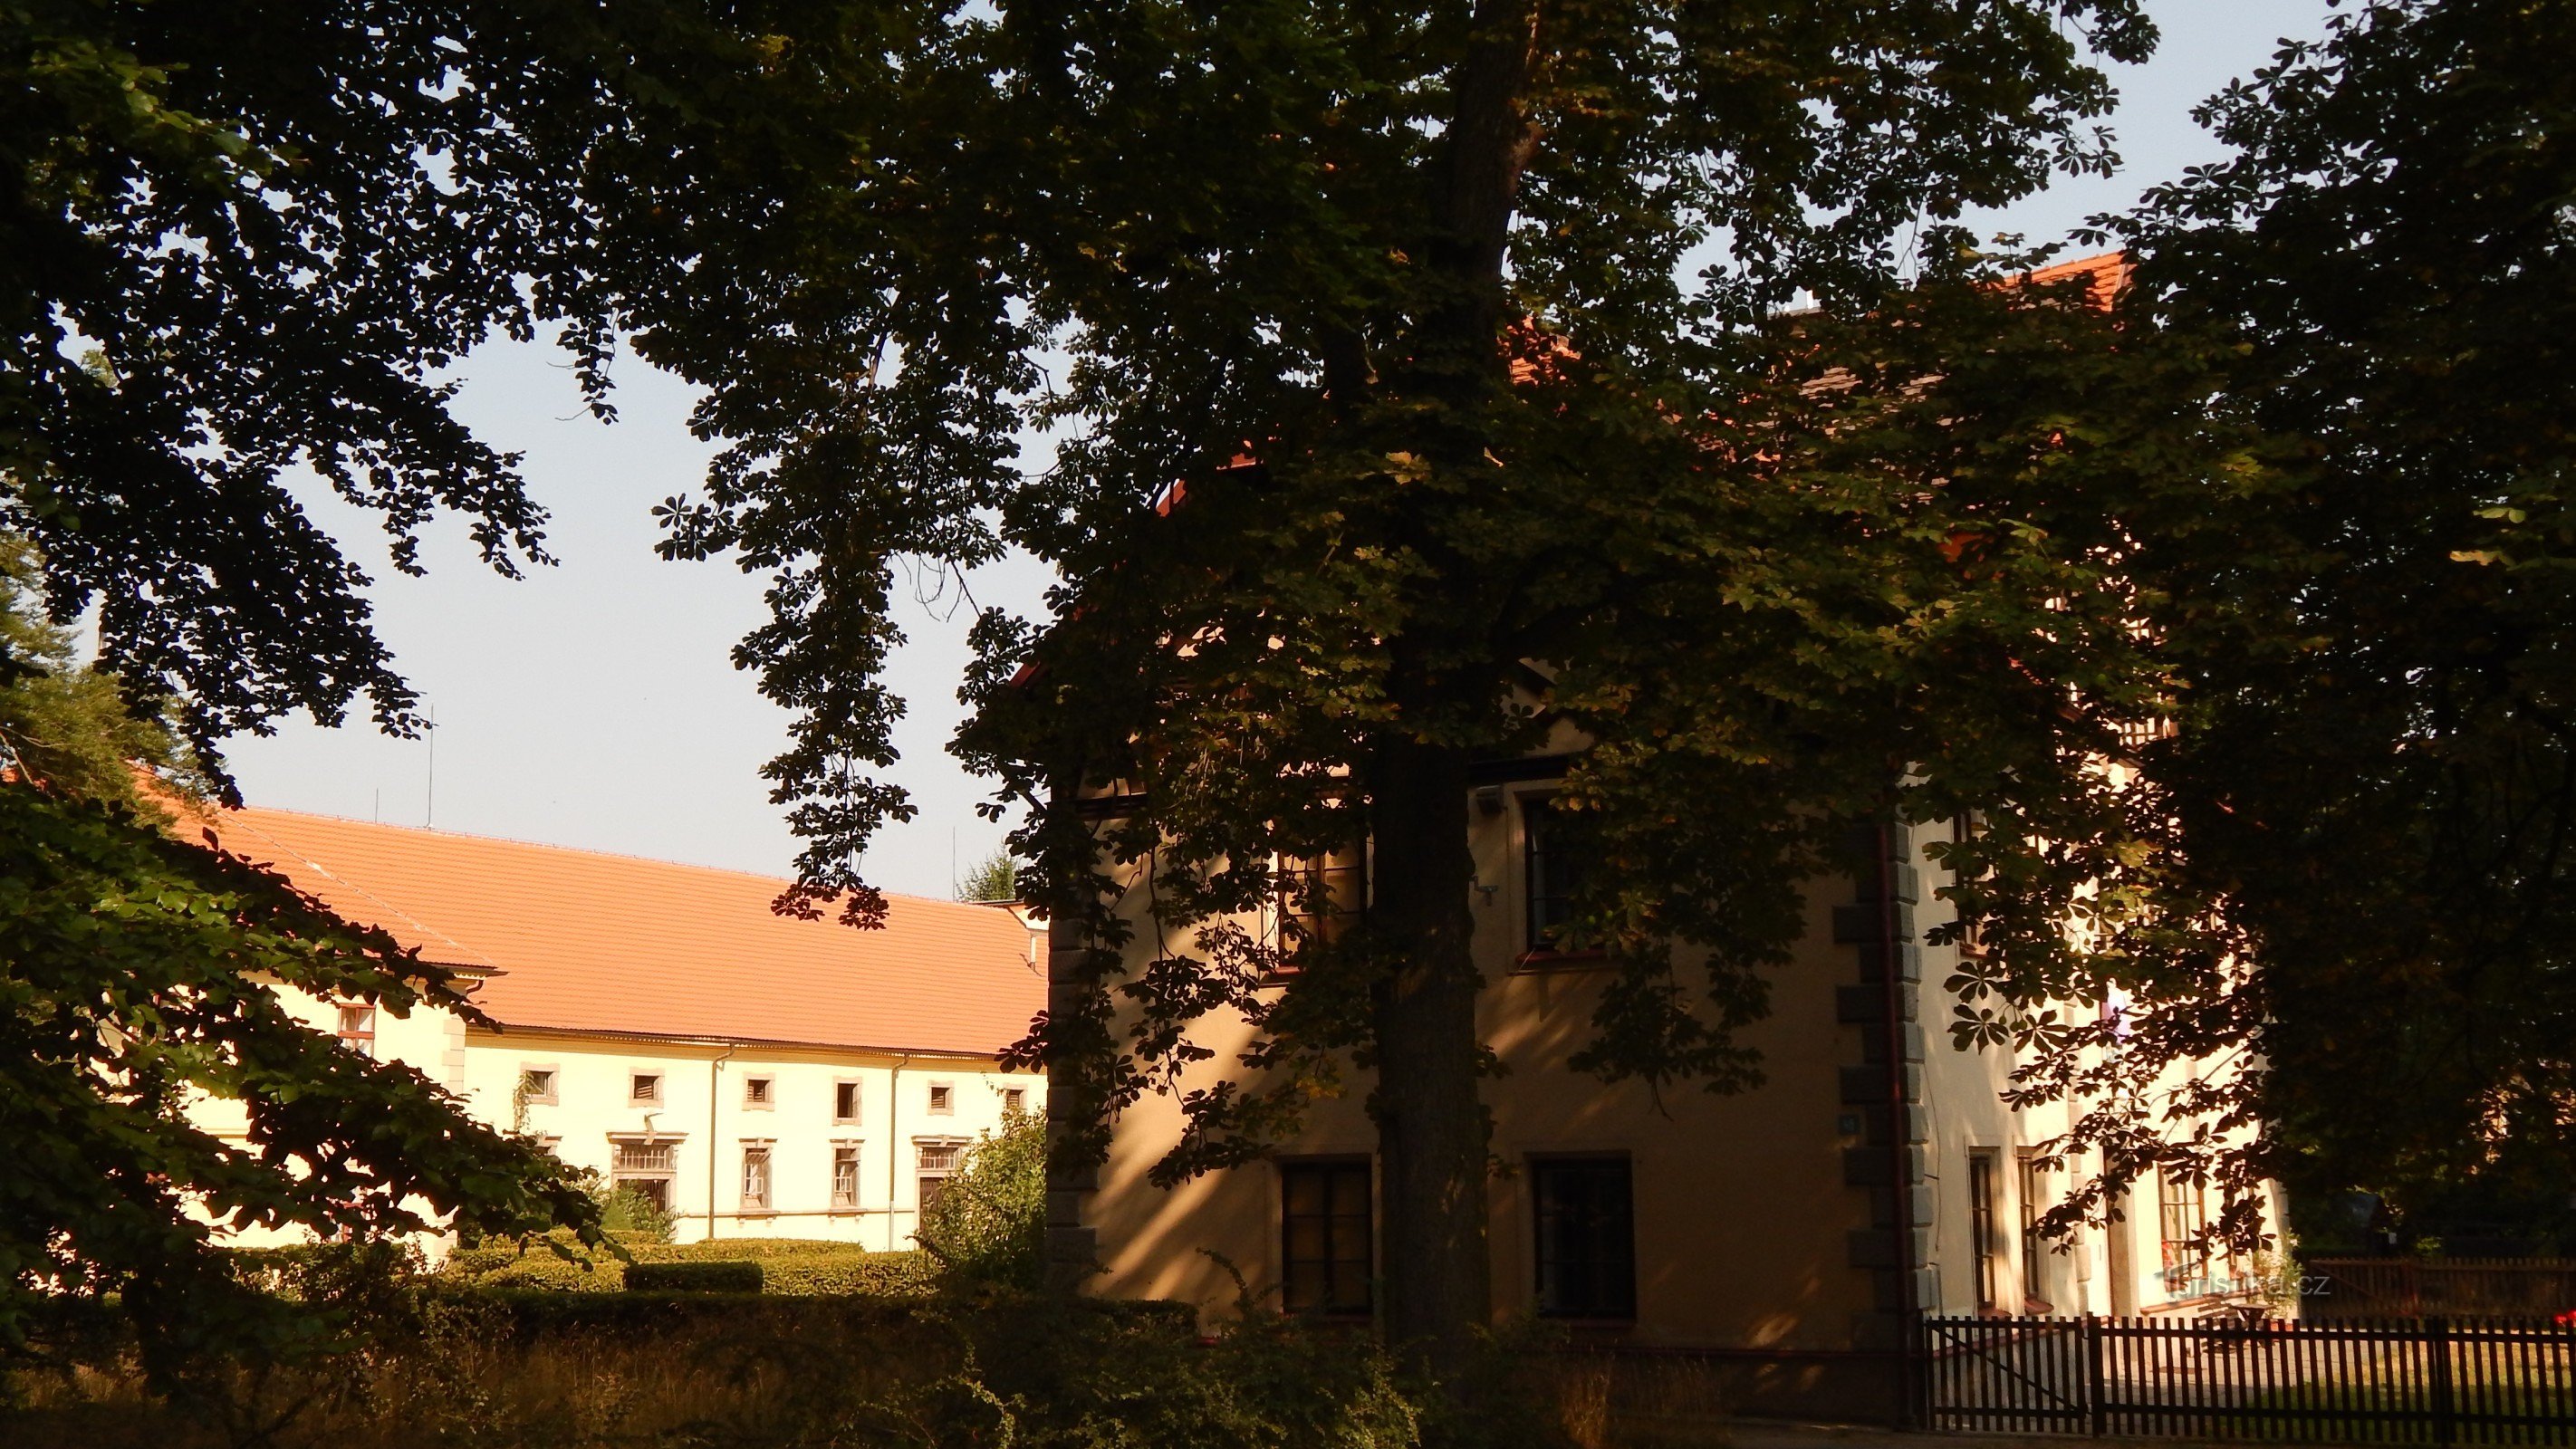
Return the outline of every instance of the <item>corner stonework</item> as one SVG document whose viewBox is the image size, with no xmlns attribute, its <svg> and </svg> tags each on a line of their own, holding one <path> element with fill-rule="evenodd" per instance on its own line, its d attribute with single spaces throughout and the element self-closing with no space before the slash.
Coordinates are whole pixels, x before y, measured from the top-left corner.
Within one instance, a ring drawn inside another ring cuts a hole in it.
<svg viewBox="0 0 2576 1449">
<path fill-rule="evenodd" d="M 1860 826 L 1852 832 L 1854 899 L 1832 911 L 1834 942 L 1855 949 L 1857 984 L 1836 987 L 1836 1020 L 1860 1028 L 1861 1061 L 1839 1068 L 1840 1110 L 1861 1120 L 1860 1144 L 1843 1150 L 1844 1185 L 1867 1195 L 1870 1226 L 1848 1233 L 1846 1265 L 1869 1275 L 1871 1308 L 1853 1316 L 1853 1347 L 1865 1351 L 1899 1351 L 1907 1346 L 1907 1311 L 1938 1297 L 1931 1257 L 1932 1197 L 1926 1183 L 1931 1136 L 1924 1089 L 1925 1031 L 1919 1018 L 1922 953 L 1914 918 L 1922 893 L 1908 830 L 1894 823 Z"/>
</svg>

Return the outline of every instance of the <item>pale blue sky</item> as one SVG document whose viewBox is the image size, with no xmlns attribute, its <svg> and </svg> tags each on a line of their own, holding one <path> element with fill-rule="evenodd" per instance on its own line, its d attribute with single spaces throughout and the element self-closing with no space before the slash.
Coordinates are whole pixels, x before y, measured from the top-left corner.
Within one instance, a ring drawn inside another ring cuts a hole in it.
<svg viewBox="0 0 2576 1449">
<path fill-rule="evenodd" d="M 324 497 L 307 501 L 373 576 L 381 632 L 436 715 L 434 823 L 436 827 L 776 874 L 787 872 L 797 848 L 757 771 L 783 745 L 785 720 L 728 661 L 731 645 L 763 617 L 762 581 L 722 565 L 661 563 L 648 510 L 670 494 L 696 491 L 709 449 L 686 433 L 687 389 L 631 361 L 622 372 L 613 427 L 584 418 L 561 358 L 546 348 L 500 344 L 481 349 L 463 363 L 459 415 L 500 448 L 523 450 L 529 487 L 553 515 L 548 544 L 561 563 L 513 583 L 482 569 L 453 525 L 431 530 L 425 580 L 393 575 L 367 518 Z M 2187 117 L 2190 106 L 2269 57 L 2277 37 L 2314 35 L 2326 7 L 2318 0 L 2148 0 L 2165 36 L 2155 60 L 2117 75 L 2124 106 L 2115 118 L 2128 168 L 2116 179 L 2067 182 L 2002 214 L 1973 218 L 1979 227 L 2053 239 L 2094 212 L 2125 207 L 2142 187 L 2220 154 Z M 953 596 L 902 611 L 911 642 L 894 659 L 893 684 L 909 701 L 894 777 L 913 791 L 921 817 L 884 834 L 863 864 L 888 890 L 946 896 L 953 874 L 997 845 L 1002 831 L 973 814 L 985 784 L 964 774 L 942 749 L 962 714 L 954 698 L 971 611 L 952 610 Z M 248 799 L 259 804 L 415 825 L 431 819 L 431 746 L 377 736 L 362 723 L 335 731 L 289 720 L 273 738 L 235 740 L 228 753 Z M 1033 609 L 1047 580 L 1023 561 L 983 570 L 971 581 L 978 600 Z"/>
</svg>

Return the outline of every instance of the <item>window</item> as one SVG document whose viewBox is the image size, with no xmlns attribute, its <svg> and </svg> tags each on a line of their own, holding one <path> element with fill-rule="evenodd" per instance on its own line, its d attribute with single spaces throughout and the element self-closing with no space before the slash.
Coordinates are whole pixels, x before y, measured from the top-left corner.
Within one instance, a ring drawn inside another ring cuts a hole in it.
<svg viewBox="0 0 2576 1449">
<path fill-rule="evenodd" d="M 1547 798 L 1526 799 L 1522 805 L 1526 912 L 1526 948 L 1533 953 L 1562 950 L 1559 939 L 1573 912 L 1573 901 L 1579 877 L 1579 861 L 1564 847 L 1563 829 Z"/>
<path fill-rule="evenodd" d="M 1975 1278 L 1976 1309 L 1980 1314 L 1998 1312 L 2000 1307 L 1999 1244 L 1997 1239 L 1996 1170 L 1995 1154 L 1990 1151 L 1972 1151 L 1968 1158 L 1968 1180 L 1971 1244 Z"/>
<path fill-rule="evenodd" d="M 669 1210 L 671 1186 L 675 1170 L 675 1143 L 665 1140 L 615 1140 L 611 1174 L 612 1183 L 616 1188 L 635 1191 L 664 1211 Z"/>
<path fill-rule="evenodd" d="M 1536 1243 L 1538 1311 L 1545 1316 L 1627 1320 L 1635 1316 L 1633 1221 L 1630 1161 L 1622 1157 L 1532 1161 L 1531 1172 Z"/>
<path fill-rule="evenodd" d="M 375 1007 L 362 1004 L 345 1004 L 338 1007 L 335 1034 L 343 1046 L 371 1059 L 376 1055 L 375 1040 Z"/>
<path fill-rule="evenodd" d="M 2022 1273 L 2026 1312 L 2045 1314 L 2055 1312 L 2049 1271 L 2058 1257 L 2040 1222 L 2054 1198 L 2048 1184 L 2048 1172 L 2036 1154 L 2025 1148 L 2018 1157 Z"/>
<path fill-rule="evenodd" d="M 950 1114 L 953 1110 L 953 1087 L 945 1083 L 934 1083 L 928 1087 L 928 1111 L 933 1114 Z"/>
<path fill-rule="evenodd" d="M 859 1205 L 860 1168 L 859 1149 L 856 1144 L 836 1144 L 832 1150 L 831 1195 L 830 1204 L 832 1208 L 842 1210 L 856 1209 Z"/>
<path fill-rule="evenodd" d="M 925 1214 L 933 1207 L 947 1179 L 955 1171 L 963 1144 L 948 1142 L 917 1143 L 917 1185 L 919 1210 Z"/>
<path fill-rule="evenodd" d="M 522 1067 L 518 1098 L 526 1104 L 555 1104 L 559 1101 L 557 1068 L 549 1067 Z"/>
<path fill-rule="evenodd" d="M 2162 1270 L 2168 1293 L 2179 1296 L 2191 1291 L 2194 1279 L 2200 1277 L 2205 1259 L 2202 1242 L 2205 1218 L 2202 1184 L 2185 1176 L 2159 1170 L 2159 1220 Z"/>
<path fill-rule="evenodd" d="M 1355 844 L 1317 858 L 1281 857 L 1278 872 L 1281 955 L 1292 958 L 1308 943 L 1328 945 L 1338 940 L 1365 915 L 1368 890 L 1365 848 Z"/>
<path fill-rule="evenodd" d="M 1368 1160 L 1281 1163 L 1283 1250 L 1283 1307 L 1291 1313 L 1362 1316 L 1372 1311 L 1372 1175 Z"/>
<path fill-rule="evenodd" d="M 771 1149 L 767 1144 L 744 1145 L 742 1156 L 742 1181 L 741 1206 L 746 1210 L 766 1210 L 770 1208 L 772 1194 Z"/>
<path fill-rule="evenodd" d="M 1980 920 L 1967 917 L 1963 914 L 1960 919 L 1955 944 L 1962 957 L 1979 957 L 1985 954 Z M 1976 813 L 1970 812 L 1954 818 L 1950 824 L 1953 847 L 1967 847 L 1984 834 L 1984 822 Z M 1952 872 L 1954 881 L 1964 882 L 1965 878 L 1960 874 L 1957 855 L 1952 856 Z"/>
<path fill-rule="evenodd" d="M 855 1081 L 837 1081 L 834 1086 L 833 1115 L 836 1122 L 854 1122 L 859 1119 L 861 1108 L 860 1084 Z"/>
<path fill-rule="evenodd" d="M 765 1077 L 745 1077 L 744 1106 L 754 1109 L 767 1109 L 773 1106 L 773 1079 Z"/>
<path fill-rule="evenodd" d="M 1026 1089 L 1013 1087 L 1004 1089 L 1002 1094 L 1004 1111 L 1008 1115 L 1020 1115 L 1025 1113 Z"/>
<path fill-rule="evenodd" d="M 657 1073 L 634 1073 L 630 1080 L 630 1101 L 636 1104 L 658 1104 L 661 1100 L 661 1076 Z"/>
</svg>

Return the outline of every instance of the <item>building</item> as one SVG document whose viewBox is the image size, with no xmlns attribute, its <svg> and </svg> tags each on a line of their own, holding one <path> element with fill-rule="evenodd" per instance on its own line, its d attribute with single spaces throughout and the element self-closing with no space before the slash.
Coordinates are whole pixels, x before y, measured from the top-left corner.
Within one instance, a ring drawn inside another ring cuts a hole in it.
<svg viewBox="0 0 2576 1449">
<path fill-rule="evenodd" d="M 1598 959 L 1551 952 L 1547 937 L 1563 882 L 1546 849 L 1545 800 L 1565 757 L 1494 762 L 1469 814 L 1476 865 L 1475 947 L 1486 981 L 1479 1027 L 1508 1070 L 1483 1082 L 1500 1170 L 1488 1181 L 1496 1317 L 1558 1320 L 1583 1339 L 1728 1366 L 1731 1399 L 1790 1410 L 1894 1413 L 1906 1312 L 2198 1315 L 2246 1298 L 2252 1265 L 2207 1258 L 2195 1239 L 2215 1204 L 2191 1181 L 2153 1183 L 2110 1228 L 2087 1230 L 2065 1251 L 2035 1228 L 2068 1180 L 2040 1166 L 2036 1147 L 2066 1127 L 2063 1107 L 2017 1111 L 2001 1100 L 2008 1056 L 1957 1051 L 1934 1024 L 1958 946 L 1922 943 L 1949 910 L 1930 895 L 1942 872 L 1922 852 L 1940 826 L 1890 827 L 1886 867 L 1813 884 L 1797 959 L 1773 975 L 1772 1012 L 1742 1038 L 1763 1050 L 1768 1082 L 1736 1096 L 1603 1083 L 1564 1065 L 1586 1039 L 1608 971 Z M 1238 1301 L 1229 1263 L 1258 1295 L 1288 1310 L 1365 1319 L 1378 1272 L 1373 1127 L 1362 1109 L 1368 1075 L 1354 1071 L 1348 1095 L 1313 1107 L 1301 1136 L 1265 1161 L 1161 1189 L 1146 1170 L 1178 1140 L 1182 1119 L 1172 1096 L 1149 1096 L 1120 1114 L 1096 1177 L 1060 1184 L 1057 1235 L 1098 1264 L 1089 1290 L 1112 1297 L 1181 1299 L 1221 1315 Z M 1250 1038 L 1239 1017 L 1207 1018 L 1192 1033 L 1213 1055 L 1180 1089 L 1207 1086 Z M 1154 925 L 1139 912 L 1135 950 L 1151 949 Z"/>
<path fill-rule="evenodd" d="M 226 850 L 275 869 L 349 919 L 381 926 L 428 961 L 460 972 L 489 1026 L 426 1007 L 400 1020 L 361 1003 L 298 1001 L 299 1013 L 365 1053 L 409 1064 L 462 1097 L 483 1121 L 537 1136 L 564 1160 L 647 1195 L 675 1217 L 680 1241 L 716 1236 L 830 1237 L 884 1250 L 909 1247 L 920 1214 L 967 1146 L 1013 1111 L 1043 1110 L 1044 1078 L 1000 1069 L 995 1055 L 1022 1035 L 1043 1003 L 1041 930 L 1013 908 L 895 896 L 882 931 L 773 914 L 782 879 L 584 851 L 257 808 L 216 812 L 209 824 Z M 207 1109 L 210 1127 L 231 1130 L 217 1103 Z"/>
</svg>

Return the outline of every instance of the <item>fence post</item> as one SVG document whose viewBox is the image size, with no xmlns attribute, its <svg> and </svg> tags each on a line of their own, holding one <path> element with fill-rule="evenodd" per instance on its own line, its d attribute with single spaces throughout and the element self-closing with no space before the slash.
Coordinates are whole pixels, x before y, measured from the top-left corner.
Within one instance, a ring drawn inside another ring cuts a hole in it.
<svg viewBox="0 0 2576 1449">
<path fill-rule="evenodd" d="M 2448 1445 L 2455 1441 L 2455 1413 L 2447 1318 L 2437 1315 L 2424 1319 L 2429 1358 L 2429 1370 L 2435 1437 L 2436 1443 Z"/>
<path fill-rule="evenodd" d="M 2107 1410 L 2105 1387 L 2106 1382 L 2103 1335 L 2100 1318 L 2087 1312 L 2083 1321 L 2083 1335 L 2087 1358 L 2086 1396 L 2089 1413 L 2089 1429 L 2092 1436 L 2099 1437 L 2105 1435 Z"/>
</svg>

